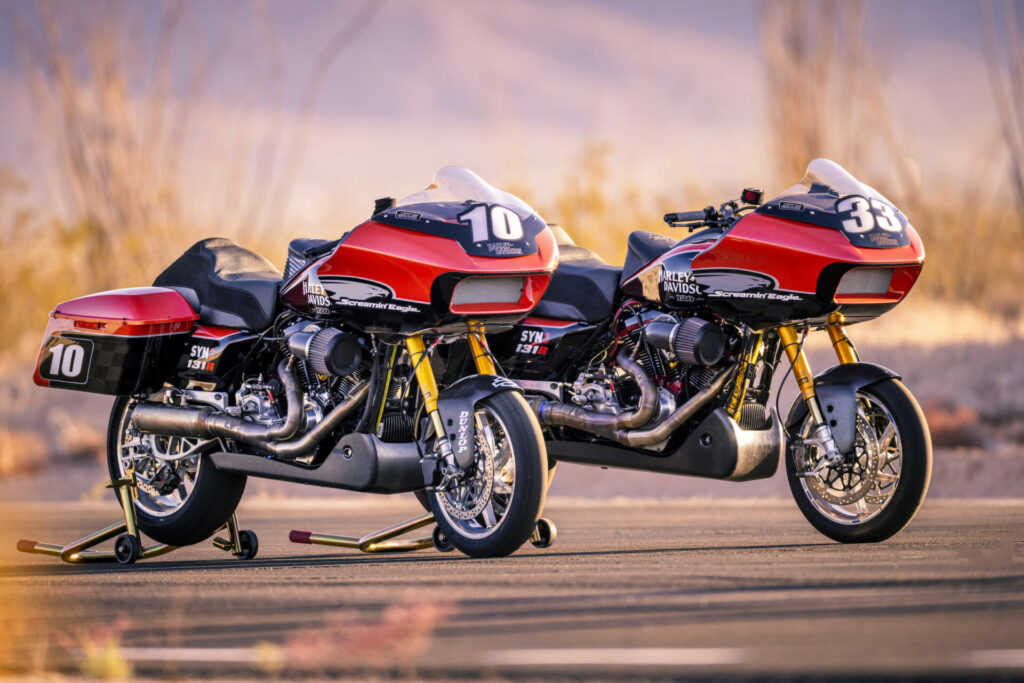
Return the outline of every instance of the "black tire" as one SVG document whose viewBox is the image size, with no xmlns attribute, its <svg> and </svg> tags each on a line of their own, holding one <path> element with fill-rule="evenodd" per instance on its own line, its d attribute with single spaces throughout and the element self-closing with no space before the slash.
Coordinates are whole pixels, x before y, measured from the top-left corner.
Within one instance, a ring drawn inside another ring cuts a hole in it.
<svg viewBox="0 0 1024 683">
<path fill-rule="evenodd" d="M 180 508 L 165 516 L 151 515 L 136 502 L 137 523 L 140 530 L 157 542 L 179 547 L 193 544 L 203 541 L 225 525 L 237 507 L 245 488 L 246 476 L 228 474 L 208 465 L 199 467 L 193 490 Z M 126 426 L 127 410 L 131 400 L 127 397 L 118 397 L 113 406 L 108 426 L 107 453 L 108 470 L 112 480 L 123 477 L 119 460 L 119 445 L 121 433 Z"/>
<path fill-rule="evenodd" d="M 845 543 L 867 543 L 884 541 L 902 530 L 914 517 L 925 499 L 930 480 L 933 459 L 930 435 L 925 417 L 915 398 L 902 383 L 894 379 L 887 379 L 857 390 L 858 397 L 871 398 L 887 410 L 895 427 L 902 453 L 898 481 L 879 512 L 865 521 L 844 523 L 831 519 L 815 506 L 804 487 L 803 480 L 796 476 L 797 466 L 792 453 L 785 458 L 787 477 L 791 491 L 803 516 L 821 533 L 834 540 Z"/>
<path fill-rule="evenodd" d="M 548 477 L 546 450 L 538 423 L 527 403 L 518 392 L 504 391 L 482 400 L 477 406 L 498 419 L 511 447 L 514 460 L 515 473 L 512 491 L 503 515 L 493 526 L 480 532 L 483 536 L 475 536 L 453 521 L 440 500 L 441 492 L 428 496 L 431 510 L 441 531 L 453 546 L 469 556 L 479 558 L 508 556 L 529 540 L 544 507 Z"/>
</svg>

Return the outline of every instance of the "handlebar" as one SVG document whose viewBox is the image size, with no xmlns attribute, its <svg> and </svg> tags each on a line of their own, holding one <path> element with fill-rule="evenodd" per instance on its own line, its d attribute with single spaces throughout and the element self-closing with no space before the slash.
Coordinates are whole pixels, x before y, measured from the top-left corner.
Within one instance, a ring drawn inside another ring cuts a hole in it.
<svg viewBox="0 0 1024 683">
<path fill-rule="evenodd" d="M 701 209 L 703 210 L 683 212 L 670 213 L 664 214 L 664 222 L 669 223 L 700 221 L 706 220 L 709 218 L 708 213 L 708 209 Z"/>
</svg>

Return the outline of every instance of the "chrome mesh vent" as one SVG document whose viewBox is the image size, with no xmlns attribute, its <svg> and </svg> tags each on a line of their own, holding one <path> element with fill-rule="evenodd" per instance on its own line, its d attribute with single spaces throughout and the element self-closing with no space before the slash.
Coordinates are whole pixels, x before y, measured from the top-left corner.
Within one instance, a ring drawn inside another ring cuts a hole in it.
<svg viewBox="0 0 1024 683">
<path fill-rule="evenodd" d="M 888 292 L 894 268 L 854 268 L 846 273 L 842 278 L 838 287 L 837 294 L 884 294 Z"/>
<path fill-rule="evenodd" d="M 517 303 L 522 299 L 525 283 L 525 277 L 470 277 L 461 281 L 456 285 L 452 297 L 451 306 L 463 305 L 499 303 Z"/>
</svg>

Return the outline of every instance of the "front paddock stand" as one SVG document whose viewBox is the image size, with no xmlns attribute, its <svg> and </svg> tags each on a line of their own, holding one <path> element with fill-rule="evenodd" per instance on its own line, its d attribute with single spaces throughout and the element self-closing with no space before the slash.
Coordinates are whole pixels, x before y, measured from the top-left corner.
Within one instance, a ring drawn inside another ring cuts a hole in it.
<svg viewBox="0 0 1024 683">
<path fill-rule="evenodd" d="M 399 536 L 435 523 L 435 518 L 431 512 L 419 516 L 361 537 L 354 537 L 319 533 L 308 531 L 292 530 L 289 535 L 289 539 L 292 543 L 305 544 L 313 544 L 356 549 L 366 553 L 383 553 L 406 552 L 433 547 L 439 551 L 446 552 L 454 550 L 454 546 L 437 525 L 430 536 L 411 539 L 392 540 Z M 557 530 L 553 522 L 542 517 L 538 522 L 530 539 L 531 544 L 539 548 L 546 548 L 552 545 L 557 535 Z"/>
<path fill-rule="evenodd" d="M 138 492 L 134 470 L 129 470 L 124 478 L 110 481 L 106 486 L 116 490 L 123 516 L 123 520 L 66 545 L 26 540 L 18 540 L 17 551 L 59 557 L 62 561 L 73 564 L 110 562 L 115 561 L 123 565 L 132 564 L 141 559 L 146 559 L 166 554 L 178 549 L 178 547 L 164 544 L 143 547 L 138 529 L 134 505 Z M 258 549 L 258 540 L 254 532 L 247 530 L 239 531 L 236 517 L 234 513 L 222 529 L 228 529 L 229 539 L 215 538 L 213 544 L 217 547 L 230 552 L 240 559 L 250 559 L 255 556 Z M 93 550 L 94 546 L 116 537 L 114 548 L 110 550 Z"/>
</svg>

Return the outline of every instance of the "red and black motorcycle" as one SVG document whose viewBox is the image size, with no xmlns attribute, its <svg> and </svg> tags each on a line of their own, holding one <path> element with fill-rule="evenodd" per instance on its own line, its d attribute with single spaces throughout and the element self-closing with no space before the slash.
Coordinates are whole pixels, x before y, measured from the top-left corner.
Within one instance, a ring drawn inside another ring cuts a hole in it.
<svg viewBox="0 0 1024 683">
<path fill-rule="evenodd" d="M 545 429 L 549 458 L 562 461 L 737 481 L 771 477 L 783 455 L 790 487 L 804 516 L 823 534 L 843 542 L 880 541 L 893 535 L 910 522 L 927 493 L 932 458 L 929 432 L 922 411 L 895 371 L 861 361 L 843 326 L 880 316 L 901 301 L 915 283 L 924 262 L 924 248 L 915 230 L 892 203 L 829 160 L 815 160 L 801 183 L 764 204 L 758 190 L 745 190 L 741 199 L 699 211 L 665 215 L 669 226 L 703 230 L 680 241 L 647 232 L 632 232 L 623 268 L 607 265 L 595 254 L 577 246 L 558 228 L 560 263 L 539 306 L 512 330 L 490 340 L 501 367 L 524 388 Z M 810 329 L 827 331 L 840 363 L 813 377 L 801 347 Z M 772 405 L 772 380 L 785 353 L 801 394 L 783 422 Z"/>
<path fill-rule="evenodd" d="M 62 303 L 53 311 L 35 370 L 36 384 L 117 396 L 108 429 L 108 462 L 112 480 L 133 471 L 139 494 L 135 503 L 139 528 L 157 541 L 180 547 L 207 538 L 233 515 L 249 476 L 375 493 L 415 491 L 432 510 L 441 533 L 453 546 L 474 557 L 501 556 L 517 550 L 530 536 L 543 508 L 548 480 L 545 447 L 540 428 L 518 385 L 497 374 L 485 343 L 487 326 L 510 327 L 538 304 L 559 258 L 554 235 L 540 217 L 518 198 L 495 189 L 464 168 L 440 170 L 429 188 L 400 202 L 378 200 L 373 217 L 334 241 L 298 239 L 290 243 L 284 276 L 266 259 L 224 238 L 198 241 L 157 277 L 152 287 L 110 291 Z M 474 360 L 461 375 L 437 381 L 442 368 L 435 348 L 466 339 Z"/>
</svg>

